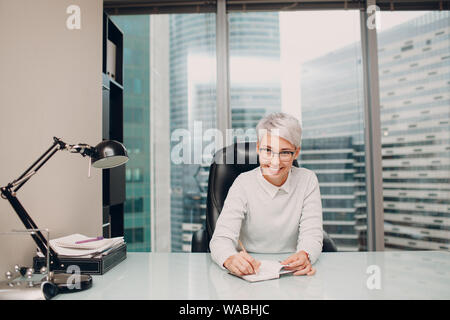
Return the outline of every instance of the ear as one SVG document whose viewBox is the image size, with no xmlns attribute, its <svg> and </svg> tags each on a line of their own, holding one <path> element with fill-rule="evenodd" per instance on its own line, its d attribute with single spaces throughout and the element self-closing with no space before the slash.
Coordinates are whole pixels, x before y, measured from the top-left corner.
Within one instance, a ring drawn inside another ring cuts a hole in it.
<svg viewBox="0 0 450 320">
<path fill-rule="evenodd" d="M 294 159 L 297 159 L 299 155 L 301 147 L 298 147 L 294 155 Z"/>
</svg>

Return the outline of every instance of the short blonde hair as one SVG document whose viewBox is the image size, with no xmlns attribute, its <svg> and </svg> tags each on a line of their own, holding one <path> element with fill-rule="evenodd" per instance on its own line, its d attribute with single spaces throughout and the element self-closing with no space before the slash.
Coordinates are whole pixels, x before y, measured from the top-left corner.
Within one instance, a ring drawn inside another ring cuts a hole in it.
<svg viewBox="0 0 450 320">
<path fill-rule="evenodd" d="M 256 128 L 257 133 L 259 142 L 262 138 L 266 133 L 272 133 L 278 136 L 287 140 L 297 148 L 301 146 L 301 142 L 302 130 L 300 123 L 298 119 L 287 113 L 278 112 L 276 113 L 272 113 L 267 115 L 260 120 Z"/>
</svg>

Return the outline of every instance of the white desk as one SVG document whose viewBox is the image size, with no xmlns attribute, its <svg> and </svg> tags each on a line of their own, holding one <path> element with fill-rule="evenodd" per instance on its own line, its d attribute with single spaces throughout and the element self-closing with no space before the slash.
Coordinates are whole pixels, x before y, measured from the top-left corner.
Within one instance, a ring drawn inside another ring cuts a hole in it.
<svg viewBox="0 0 450 320">
<path fill-rule="evenodd" d="M 316 265 L 317 273 L 312 277 L 285 275 L 279 279 L 255 283 L 250 283 L 229 274 L 217 266 L 206 253 L 128 253 L 127 259 L 102 276 L 93 276 L 93 285 L 91 289 L 81 292 L 59 295 L 54 299 L 169 299 L 173 300 L 186 299 L 346 299 L 450 299 L 450 252 L 426 251 L 398 252 L 360 252 L 322 253 Z M 366 272 L 369 265 L 378 265 L 381 276 L 381 289 L 367 289 L 367 279 L 372 275 Z M 253 255 L 259 259 L 283 259 L 289 255 Z"/>
</svg>

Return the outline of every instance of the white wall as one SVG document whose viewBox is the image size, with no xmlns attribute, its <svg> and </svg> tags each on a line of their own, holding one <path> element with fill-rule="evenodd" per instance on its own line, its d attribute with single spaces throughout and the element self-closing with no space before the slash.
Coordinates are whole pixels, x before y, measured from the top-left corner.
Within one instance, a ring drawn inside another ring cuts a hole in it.
<svg viewBox="0 0 450 320">
<path fill-rule="evenodd" d="M 56 136 L 71 144 L 82 142 L 94 145 L 102 140 L 101 78 L 102 64 L 102 20 L 103 0 L 0 0 L 0 186 L 4 186 L 17 177 L 49 147 Z M 102 195 L 101 172 L 95 169 L 91 170 L 91 178 L 87 178 L 88 160 L 76 154 L 59 151 L 16 195 L 40 228 L 49 228 L 51 238 L 73 233 L 80 233 L 92 236 L 101 235 L 102 213 Z M 14 264 L 31 265 L 36 246 L 30 236 L 0 236 L 0 280 L 7 269 L 11 270 Z M 7 200 L 0 199 L 0 232 L 24 228 Z M 81 30 L 69 30 L 66 26 L 67 15 L 66 10 L 69 5 L 78 5 L 81 10 Z"/>
</svg>

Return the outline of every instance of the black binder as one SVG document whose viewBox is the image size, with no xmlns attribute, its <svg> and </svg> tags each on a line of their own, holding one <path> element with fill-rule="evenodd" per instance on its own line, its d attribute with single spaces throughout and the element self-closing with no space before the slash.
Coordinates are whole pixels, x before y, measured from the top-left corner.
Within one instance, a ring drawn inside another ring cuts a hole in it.
<svg viewBox="0 0 450 320">
<path fill-rule="evenodd" d="M 118 264 L 122 261 L 126 259 L 127 247 L 125 242 L 122 245 L 103 256 L 92 258 L 59 258 L 61 264 L 58 266 L 51 266 L 52 271 L 56 272 L 66 272 L 68 266 L 73 265 L 78 265 L 81 271 L 81 274 L 98 275 L 102 275 Z M 46 258 L 44 257 L 35 256 L 33 259 L 33 266 L 34 270 L 40 270 L 41 268 L 46 266 Z"/>
</svg>

